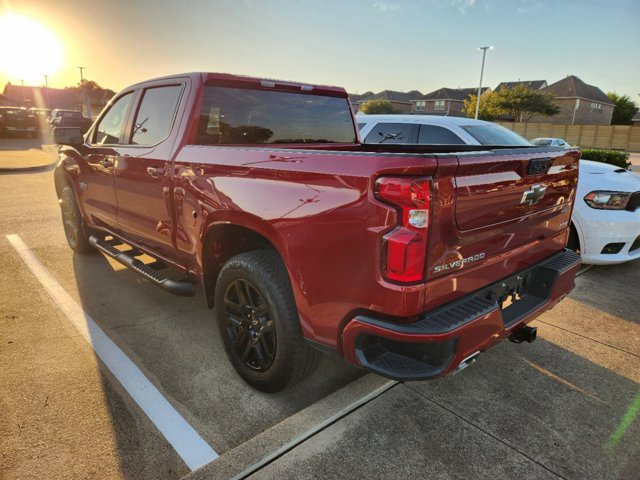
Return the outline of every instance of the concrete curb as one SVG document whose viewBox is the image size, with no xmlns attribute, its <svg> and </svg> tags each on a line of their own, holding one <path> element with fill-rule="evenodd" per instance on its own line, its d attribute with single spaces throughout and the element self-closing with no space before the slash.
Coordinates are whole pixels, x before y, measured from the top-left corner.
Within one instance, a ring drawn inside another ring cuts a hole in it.
<svg viewBox="0 0 640 480">
<path fill-rule="evenodd" d="M 0 175 L 22 173 L 35 173 L 47 171 L 52 170 L 55 166 L 55 161 L 48 164 L 25 167 L 12 167 L 4 168 L 0 167 Z"/>
<path fill-rule="evenodd" d="M 270 428 L 242 444 L 222 454 L 219 458 L 182 478 L 182 480 L 194 480 L 220 478 L 245 478 L 307 440 L 330 425 L 338 421 L 356 409 L 381 395 L 398 383 L 372 374 L 367 374 Z"/>
</svg>

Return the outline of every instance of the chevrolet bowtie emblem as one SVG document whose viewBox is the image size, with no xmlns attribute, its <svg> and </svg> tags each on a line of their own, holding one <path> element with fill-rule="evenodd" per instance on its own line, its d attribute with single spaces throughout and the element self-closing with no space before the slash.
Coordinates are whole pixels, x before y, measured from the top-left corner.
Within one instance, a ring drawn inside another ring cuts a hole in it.
<svg viewBox="0 0 640 480">
<path fill-rule="evenodd" d="M 537 203 L 541 199 L 545 196 L 546 188 L 539 185 L 533 185 L 530 190 L 524 192 L 520 203 L 523 204 L 533 205 Z"/>
</svg>

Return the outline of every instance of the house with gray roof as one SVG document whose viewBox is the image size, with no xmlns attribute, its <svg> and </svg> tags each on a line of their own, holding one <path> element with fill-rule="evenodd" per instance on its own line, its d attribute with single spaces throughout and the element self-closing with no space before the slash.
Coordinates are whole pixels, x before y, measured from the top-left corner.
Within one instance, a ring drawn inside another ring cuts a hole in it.
<svg viewBox="0 0 640 480">
<path fill-rule="evenodd" d="M 613 112 L 614 104 L 600 88 L 587 84 L 576 76 L 571 75 L 540 90 L 554 95 L 554 101 L 561 110 L 558 114 L 550 117 L 535 115 L 528 121 L 535 122 L 549 122 L 559 124 L 609 125 L 610 125 Z"/>
<path fill-rule="evenodd" d="M 495 90 L 496 92 L 503 88 L 511 89 L 519 85 L 524 85 L 528 88 L 532 90 L 539 90 L 548 86 L 546 80 L 523 81 L 519 81 L 509 82 L 502 82 L 497 86 Z"/>
<path fill-rule="evenodd" d="M 420 98 L 424 95 L 420 92 L 416 90 L 408 92 L 404 92 L 389 90 L 385 90 L 378 93 L 374 93 L 369 91 L 359 95 L 357 94 L 349 94 L 349 98 L 356 113 L 362 104 L 370 100 L 384 100 L 389 102 L 398 111 L 402 113 L 407 113 L 411 111 L 412 105 L 411 101 L 416 98 Z"/>
<path fill-rule="evenodd" d="M 468 99 L 471 95 L 477 94 L 477 88 L 448 88 L 444 87 L 429 93 L 417 99 L 411 101 L 412 104 L 411 113 L 447 116 L 456 116 L 461 117 L 465 116 L 464 111 L 464 101 Z M 489 87 L 483 87 L 481 94 L 482 95 L 491 90 Z"/>
</svg>

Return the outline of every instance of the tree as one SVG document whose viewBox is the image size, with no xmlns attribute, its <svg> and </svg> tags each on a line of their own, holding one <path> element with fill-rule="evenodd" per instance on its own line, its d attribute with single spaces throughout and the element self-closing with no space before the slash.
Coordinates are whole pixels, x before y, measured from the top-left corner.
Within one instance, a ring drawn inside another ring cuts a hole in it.
<svg viewBox="0 0 640 480">
<path fill-rule="evenodd" d="M 614 92 L 610 92 L 606 94 L 614 104 L 613 114 L 611 124 L 616 125 L 631 125 L 633 117 L 638 110 L 636 104 L 630 99 L 628 95 L 619 96 Z"/>
<path fill-rule="evenodd" d="M 524 122 L 528 120 L 535 114 L 541 114 L 547 116 L 555 115 L 560 111 L 559 107 L 554 103 L 554 98 L 552 94 L 529 89 L 525 84 L 520 84 L 512 88 L 503 87 L 496 93 L 495 104 L 498 108 L 511 117 L 517 122 Z"/>
<path fill-rule="evenodd" d="M 84 79 L 83 81 L 78 83 L 75 87 L 67 87 L 76 91 L 80 97 L 86 93 L 94 103 L 102 105 L 106 104 L 116 93 L 112 90 L 103 88 L 95 81 Z"/>
<path fill-rule="evenodd" d="M 482 120 L 492 120 L 501 116 L 503 112 L 496 104 L 496 94 L 492 92 L 486 92 L 480 96 L 480 105 L 478 114 L 478 118 Z M 471 95 L 466 99 L 464 101 L 464 112 L 467 118 L 475 118 L 475 114 L 477 98 L 477 95 Z"/>
<path fill-rule="evenodd" d="M 390 114 L 399 113 L 393 106 L 389 101 L 381 99 L 376 99 L 374 100 L 369 100 L 362 104 L 359 110 L 360 111 L 366 114 Z"/>
</svg>

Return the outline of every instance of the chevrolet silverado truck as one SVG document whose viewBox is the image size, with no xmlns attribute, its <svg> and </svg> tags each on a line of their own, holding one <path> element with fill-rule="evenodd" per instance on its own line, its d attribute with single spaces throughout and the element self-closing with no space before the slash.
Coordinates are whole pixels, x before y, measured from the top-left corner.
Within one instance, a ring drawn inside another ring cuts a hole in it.
<svg viewBox="0 0 640 480">
<path fill-rule="evenodd" d="M 54 133 L 60 148 L 54 179 L 68 245 L 77 253 L 100 251 L 173 294 L 192 297 L 200 290 L 215 319 L 229 360 L 240 376 L 256 389 L 273 392 L 299 381 L 312 371 L 319 351 L 337 353 L 355 366 L 398 380 L 431 379 L 461 370 L 506 336 L 517 342 L 534 340 L 536 331 L 527 324 L 571 292 L 580 262 L 578 254 L 565 249 L 578 176 L 579 150 L 535 148 L 523 139 L 515 145 L 362 145 L 345 89 L 213 73 L 196 73 L 154 79 L 128 87 L 116 95 L 83 137 L 77 128 L 58 128 Z"/>
</svg>

